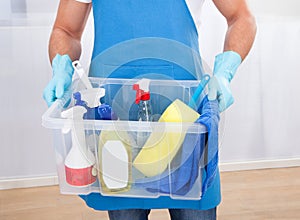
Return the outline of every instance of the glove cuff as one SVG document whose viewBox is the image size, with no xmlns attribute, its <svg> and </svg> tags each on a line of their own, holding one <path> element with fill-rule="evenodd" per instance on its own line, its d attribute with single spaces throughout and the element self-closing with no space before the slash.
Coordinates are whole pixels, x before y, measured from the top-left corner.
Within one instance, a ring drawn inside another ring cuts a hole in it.
<svg viewBox="0 0 300 220">
<path fill-rule="evenodd" d="M 74 70 L 73 66 L 72 65 L 72 61 L 68 54 L 63 55 L 57 54 L 56 55 L 52 61 L 52 63 L 53 75 L 63 72 L 64 74 L 67 73 L 69 77 L 71 77 L 72 78 Z"/>
<path fill-rule="evenodd" d="M 221 75 L 227 78 L 228 81 L 230 82 L 234 76 L 238 68 L 242 61 L 241 56 L 237 53 L 233 51 L 226 51 L 216 56 L 214 66 L 214 74 L 217 75 Z"/>
</svg>

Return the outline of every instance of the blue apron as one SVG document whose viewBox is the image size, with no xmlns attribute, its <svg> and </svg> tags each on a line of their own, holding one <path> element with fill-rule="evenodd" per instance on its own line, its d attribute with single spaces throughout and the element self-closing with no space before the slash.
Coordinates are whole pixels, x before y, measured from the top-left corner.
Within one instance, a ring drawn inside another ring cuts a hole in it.
<svg viewBox="0 0 300 220">
<path fill-rule="evenodd" d="M 156 73 L 163 74 L 172 79 L 196 79 L 197 77 L 181 66 L 174 63 L 167 59 L 156 59 L 155 57 L 147 58 L 143 57 L 137 60 L 129 60 L 116 68 L 106 76 L 106 71 L 111 66 L 119 65 L 112 59 L 97 59 L 113 47 L 137 39 L 149 38 L 153 37 L 157 38 L 166 39 L 177 42 L 185 46 L 200 56 L 198 46 L 198 33 L 185 1 L 180 0 L 96 0 L 93 3 L 93 11 L 95 27 L 95 40 L 91 66 L 94 66 L 90 72 L 90 76 L 97 77 L 131 78 L 138 77 L 143 74 L 152 73 Z M 210 186 L 206 191 L 201 200 L 197 201 L 191 200 L 175 200 L 165 196 L 153 199 L 116 197 L 102 196 L 98 193 L 93 193 L 81 196 L 86 202 L 88 206 L 97 210 L 132 209 L 171 208 L 202 209 L 201 210 L 213 208 L 219 204 L 221 199 L 220 188 L 220 182 L 219 171 Z M 136 52 L 133 45 L 128 52 L 130 54 Z M 99 60 L 104 63 L 99 66 Z M 172 51 L 168 56 L 172 57 Z"/>
</svg>

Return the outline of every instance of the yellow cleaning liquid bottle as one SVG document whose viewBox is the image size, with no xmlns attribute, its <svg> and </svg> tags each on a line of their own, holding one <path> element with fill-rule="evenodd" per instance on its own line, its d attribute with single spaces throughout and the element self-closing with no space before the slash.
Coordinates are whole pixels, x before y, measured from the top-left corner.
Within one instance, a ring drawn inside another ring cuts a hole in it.
<svg viewBox="0 0 300 220">
<path fill-rule="evenodd" d="M 101 190 L 103 194 L 111 194 L 125 192 L 129 190 L 131 186 L 131 167 L 132 165 L 131 160 L 130 140 L 126 132 L 122 131 L 108 130 L 104 130 L 100 132 L 99 143 L 99 164 L 100 168 L 99 171 L 99 175 L 101 186 Z"/>
</svg>

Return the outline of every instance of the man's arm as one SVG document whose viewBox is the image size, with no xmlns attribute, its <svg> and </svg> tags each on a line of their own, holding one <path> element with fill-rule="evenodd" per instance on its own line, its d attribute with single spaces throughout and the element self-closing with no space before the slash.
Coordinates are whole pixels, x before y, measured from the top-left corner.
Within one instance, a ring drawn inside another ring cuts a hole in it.
<svg viewBox="0 0 300 220">
<path fill-rule="evenodd" d="M 61 0 L 57 14 L 56 20 L 50 37 L 49 48 L 49 56 L 52 67 L 53 76 L 43 92 L 43 97 L 48 105 L 51 106 L 55 100 L 63 97 L 63 96 L 70 86 L 72 82 L 72 78 L 74 70 L 72 64 L 72 60 L 76 60 L 80 58 L 81 50 L 81 45 L 80 41 L 92 4 L 80 3 L 74 0 Z"/>
<path fill-rule="evenodd" d="M 72 61 L 80 58 L 81 51 L 81 45 L 80 40 L 91 8 L 91 4 L 77 2 L 76 0 L 61 0 L 59 6 L 55 23 L 52 32 L 49 43 L 49 56 L 51 63 L 56 54 L 68 54 Z"/>
<path fill-rule="evenodd" d="M 256 34 L 256 25 L 255 20 L 247 6 L 246 0 L 213 0 L 213 2 L 226 19 L 228 24 L 228 29 L 226 35 L 224 46 L 224 52 L 216 56 L 214 66 L 213 75 L 208 84 L 208 100 L 217 100 L 218 102 L 220 112 L 225 110 L 235 102 L 229 85 L 243 59 L 245 59 L 251 48 Z"/>
<path fill-rule="evenodd" d="M 256 31 L 256 25 L 255 20 L 248 7 L 245 0 L 212 0 L 218 9 L 227 20 L 228 28 L 226 35 L 224 46 L 224 51 L 234 51 L 238 53 L 243 60 L 246 57 L 252 46 L 255 37 Z"/>
</svg>

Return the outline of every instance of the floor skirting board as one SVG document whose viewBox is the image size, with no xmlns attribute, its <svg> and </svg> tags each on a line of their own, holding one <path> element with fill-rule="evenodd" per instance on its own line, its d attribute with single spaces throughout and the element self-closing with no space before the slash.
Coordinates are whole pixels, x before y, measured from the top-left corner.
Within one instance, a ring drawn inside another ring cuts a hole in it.
<svg viewBox="0 0 300 220">
<path fill-rule="evenodd" d="M 263 169 L 279 168 L 300 166 L 300 158 L 294 158 L 292 159 L 269 160 L 252 161 L 240 162 L 224 163 L 220 163 L 220 172 L 237 171 Z M 58 185 L 58 176 L 46 176 L 44 177 L 34 177 L 24 178 L 6 179 L 0 180 L 0 190 L 19 188 L 23 188 L 36 187 L 45 186 Z"/>
<path fill-rule="evenodd" d="M 294 158 L 290 159 L 286 159 L 268 160 L 248 161 L 240 162 L 220 163 L 220 170 L 221 172 L 230 171 L 240 171 L 247 170 L 266 169 L 276 168 L 295 167 L 300 166 L 300 158 Z"/>
<path fill-rule="evenodd" d="M 32 177 L 24 178 L 8 179 L 0 180 L 0 190 L 9 189 L 22 188 L 37 187 L 44 186 L 48 186 L 57 185 L 58 183 L 58 177 L 56 176 L 46 176 L 44 177 Z"/>
</svg>

